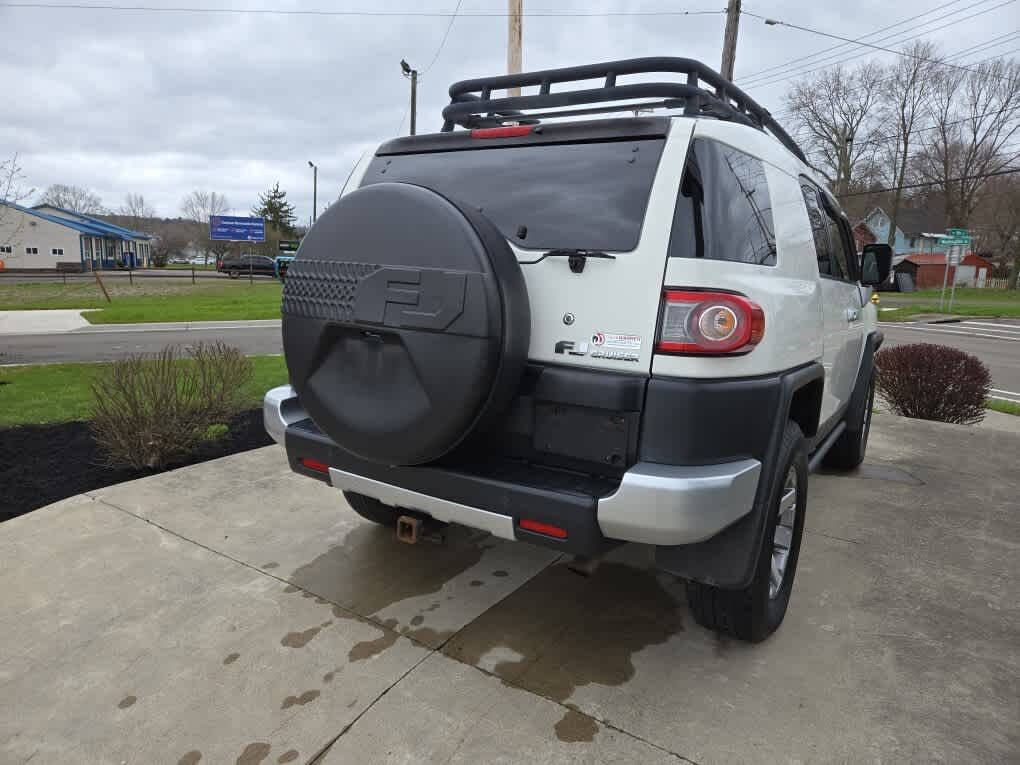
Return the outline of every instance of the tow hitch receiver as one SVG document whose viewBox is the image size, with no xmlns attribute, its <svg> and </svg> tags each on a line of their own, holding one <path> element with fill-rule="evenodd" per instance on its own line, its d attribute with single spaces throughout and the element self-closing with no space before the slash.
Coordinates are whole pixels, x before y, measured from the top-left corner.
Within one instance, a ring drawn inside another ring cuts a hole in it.
<svg viewBox="0 0 1020 765">
<path fill-rule="evenodd" d="M 414 544 L 418 542 L 422 534 L 423 524 L 422 519 L 410 516 L 404 515 L 398 518 L 396 527 L 398 540 L 408 544 Z"/>
</svg>

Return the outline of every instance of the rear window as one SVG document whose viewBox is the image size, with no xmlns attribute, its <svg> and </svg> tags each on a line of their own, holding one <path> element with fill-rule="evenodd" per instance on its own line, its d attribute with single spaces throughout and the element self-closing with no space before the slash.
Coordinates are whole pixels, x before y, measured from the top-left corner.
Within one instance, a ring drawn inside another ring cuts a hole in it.
<svg viewBox="0 0 1020 765">
<path fill-rule="evenodd" d="M 720 143 L 705 139 L 695 139 L 691 145 L 677 201 L 669 249 L 670 256 L 732 261 L 758 265 L 775 266 L 776 251 L 771 201 L 763 161 Z"/>
<path fill-rule="evenodd" d="M 521 247 L 536 249 L 575 249 L 629 251 L 637 246 L 650 192 L 665 139 L 627 141 L 510 147 L 375 157 L 367 170 L 362 185 L 391 181 L 414 183 L 480 208 L 508 240 Z"/>
</svg>

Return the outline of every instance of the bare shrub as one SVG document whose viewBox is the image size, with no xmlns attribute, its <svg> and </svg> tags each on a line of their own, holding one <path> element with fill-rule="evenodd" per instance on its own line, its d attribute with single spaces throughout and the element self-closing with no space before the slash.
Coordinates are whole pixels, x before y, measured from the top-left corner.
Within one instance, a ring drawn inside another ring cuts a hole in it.
<svg viewBox="0 0 1020 765">
<path fill-rule="evenodd" d="M 92 385 L 91 427 L 96 440 L 108 453 L 111 464 L 139 469 L 163 469 L 169 464 L 186 456 L 205 438 L 210 426 L 227 421 L 245 408 L 244 387 L 252 377 L 252 364 L 239 350 L 218 342 L 213 344 L 198 343 L 185 355 L 179 346 L 168 346 L 157 354 L 135 356 L 114 362 Z"/>
<path fill-rule="evenodd" d="M 951 347 L 923 343 L 898 346 L 882 350 L 875 356 L 877 389 L 896 414 L 914 418 L 962 424 L 972 424 L 983 420 L 990 384 L 990 374 L 987 368 L 977 357 Z"/>
</svg>

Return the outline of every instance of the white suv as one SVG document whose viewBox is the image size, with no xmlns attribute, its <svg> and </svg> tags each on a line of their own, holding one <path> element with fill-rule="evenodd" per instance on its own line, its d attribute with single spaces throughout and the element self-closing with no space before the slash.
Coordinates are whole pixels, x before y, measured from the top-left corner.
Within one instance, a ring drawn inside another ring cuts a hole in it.
<svg viewBox="0 0 1020 765">
<path fill-rule="evenodd" d="M 360 161 L 339 200 L 311 228 L 289 270 L 282 305 L 284 347 L 292 385 L 270 390 L 265 399 L 266 428 L 286 448 L 293 470 L 341 489 L 356 512 L 412 541 L 422 523 L 458 523 L 594 560 L 623 541 L 655 545 L 656 566 L 688 580 L 688 600 L 699 623 L 742 639 L 759 642 L 779 627 L 787 608 L 803 530 L 809 470 L 821 462 L 851 469 L 864 459 L 873 395 L 873 354 L 881 342 L 869 291 L 888 274 L 891 252 L 882 244 L 857 255 L 847 220 L 797 146 L 760 106 L 705 65 L 686 59 L 650 58 L 466 81 L 452 85 L 442 132 L 394 139 Z M 661 108 L 668 116 L 567 120 L 563 118 Z M 683 81 L 622 83 L 618 80 L 655 72 L 683 75 Z M 563 83 L 598 79 L 600 87 L 562 90 Z M 538 92 L 496 98 L 496 90 L 518 87 Z"/>
</svg>

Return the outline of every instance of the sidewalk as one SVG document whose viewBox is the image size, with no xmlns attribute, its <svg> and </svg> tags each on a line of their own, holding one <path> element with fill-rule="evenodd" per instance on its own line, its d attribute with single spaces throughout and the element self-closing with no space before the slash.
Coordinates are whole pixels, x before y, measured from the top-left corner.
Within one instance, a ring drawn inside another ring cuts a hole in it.
<svg viewBox="0 0 1020 765">
<path fill-rule="evenodd" d="M 360 520 L 332 487 L 290 473 L 282 449 L 272 446 L 78 496 L 0 525 L 0 684 L 5 702 L 0 719 L 0 762 L 119 763 L 506 763 L 1006 762 L 1020 750 L 1015 679 L 1020 673 L 1020 521 L 1016 464 L 1020 435 L 875 415 L 868 460 L 855 475 L 812 475 L 805 538 L 790 612 L 780 632 L 758 647 L 722 639 L 696 626 L 686 610 L 683 583 L 648 568 L 650 547 L 619 547 L 589 579 L 570 573 L 556 553 L 452 526 L 446 544 L 403 545 L 389 531 Z"/>
<path fill-rule="evenodd" d="M 205 321 L 119 324 L 91 324 L 81 315 L 93 309 L 53 309 L 55 310 L 0 311 L 0 335 L 21 335 L 83 333 L 165 332 L 241 329 L 263 327 L 277 327 L 281 325 L 280 319 L 225 321 Z"/>
</svg>

